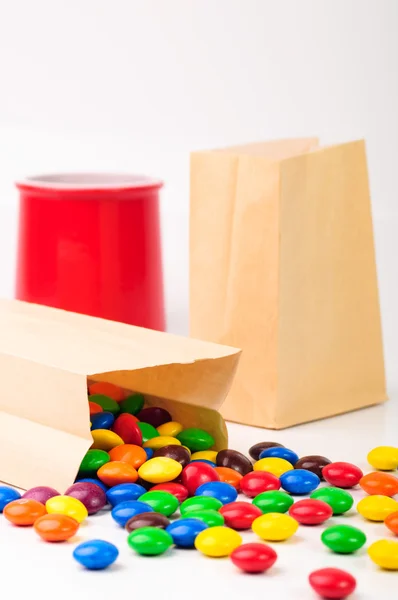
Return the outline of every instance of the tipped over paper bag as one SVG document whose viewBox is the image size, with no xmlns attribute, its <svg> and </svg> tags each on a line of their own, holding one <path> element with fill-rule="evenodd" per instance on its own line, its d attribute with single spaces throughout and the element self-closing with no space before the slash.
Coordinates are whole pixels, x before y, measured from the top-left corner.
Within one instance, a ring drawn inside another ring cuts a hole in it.
<svg viewBox="0 0 398 600">
<path fill-rule="evenodd" d="M 319 149 L 317 139 L 297 139 L 193 153 L 191 159 L 190 266 L 190 300 L 191 336 L 242 348 L 243 354 L 233 386 L 222 411 L 225 418 L 242 423 L 278 429 L 378 403 L 386 399 L 382 339 L 365 146 L 361 141 Z"/>
<path fill-rule="evenodd" d="M 0 300 L 0 358 L 1 380 L 0 409 L 0 481 L 25 489 L 38 485 L 49 485 L 62 493 L 73 483 L 83 456 L 92 444 L 87 393 L 87 382 L 108 381 L 132 391 L 144 394 L 147 406 L 155 405 L 167 408 L 175 419 L 187 427 L 204 427 L 216 440 L 216 449 L 227 448 L 227 434 L 225 424 L 218 411 L 228 392 L 239 360 L 239 350 L 50 308 L 16 301 Z"/>
</svg>

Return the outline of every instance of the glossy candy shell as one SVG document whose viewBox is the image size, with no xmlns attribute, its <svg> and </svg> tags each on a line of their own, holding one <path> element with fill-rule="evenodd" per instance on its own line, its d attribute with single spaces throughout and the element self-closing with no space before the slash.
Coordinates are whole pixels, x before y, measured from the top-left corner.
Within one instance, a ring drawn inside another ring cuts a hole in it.
<svg viewBox="0 0 398 600">
<path fill-rule="evenodd" d="M 243 571 L 249 573 L 261 573 L 271 568 L 277 559 L 277 555 L 274 549 L 267 545 L 262 543 L 247 543 L 240 546 L 231 553 L 230 558 L 234 565 Z"/>
<path fill-rule="evenodd" d="M 215 467 L 215 470 L 219 476 L 221 481 L 230 485 L 232 485 L 238 492 L 240 489 L 240 483 L 243 477 L 240 473 L 231 468 L 227 467 Z"/>
<path fill-rule="evenodd" d="M 166 457 L 175 460 L 181 464 L 183 468 L 188 465 L 191 459 L 190 455 L 189 450 L 180 445 L 171 444 L 158 449 L 154 451 L 153 458 L 162 457 Z"/>
<path fill-rule="evenodd" d="M 277 490 L 260 493 L 254 498 L 252 502 L 255 506 L 261 510 L 263 514 L 272 513 L 286 513 L 293 504 L 294 501 L 292 497 L 285 492 Z"/>
<path fill-rule="evenodd" d="M 387 528 L 396 535 L 398 535 L 398 511 L 390 514 L 386 517 L 384 522 Z"/>
<path fill-rule="evenodd" d="M 196 496 L 191 498 L 190 498 L 183 502 L 180 507 L 180 511 L 182 515 L 186 515 L 193 512 L 205 510 L 213 510 L 217 511 L 223 506 L 222 502 L 218 499 L 210 496 Z"/>
<path fill-rule="evenodd" d="M 127 463 L 119 461 L 113 461 L 104 465 L 97 471 L 97 475 L 101 481 L 110 487 L 124 483 L 135 483 L 138 477 L 136 469 Z"/>
<path fill-rule="evenodd" d="M 106 568 L 113 564 L 117 558 L 119 553 L 118 549 L 112 544 L 106 541 L 100 540 L 91 540 L 82 543 L 75 548 L 73 555 L 76 561 L 89 570 L 101 570 Z"/>
<path fill-rule="evenodd" d="M 176 437 L 183 429 L 183 428 L 182 424 L 174 421 L 170 421 L 170 422 L 165 423 L 156 428 L 160 436 L 167 436 Z"/>
<path fill-rule="evenodd" d="M 127 540 L 130 547 L 139 554 L 144 555 L 158 555 L 162 554 L 170 548 L 173 544 L 173 540 L 169 533 L 161 528 L 151 527 L 146 527 L 131 532 L 128 537 Z"/>
<path fill-rule="evenodd" d="M 106 494 L 98 485 L 86 482 L 78 482 L 69 487 L 65 492 L 65 496 L 70 496 L 79 500 L 83 503 L 87 510 L 89 515 L 97 513 L 99 510 L 103 509 L 107 502 Z"/>
<path fill-rule="evenodd" d="M 163 491 L 168 492 L 176 497 L 180 503 L 184 502 L 188 497 L 188 491 L 182 484 L 170 482 L 171 483 L 166 483 L 158 484 L 154 485 L 151 489 L 151 491 Z"/>
<path fill-rule="evenodd" d="M 154 512 L 148 512 L 146 513 L 140 513 L 135 516 L 130 518 L 125 525 L 125 529 L 129 532 L 146 527 L 156 527 L 165 529 L 170 523 L 170 520 L 164 515 L 160 513 Z"/>
<path fill-rule="evenodd" d="M 391 497 L 398 494 L 398 478 L 391 474 L 383 472 L 373 472 L 362 477 L 359 483 L 360 487 L 369 495 L 383 495 Z"/>
<path fill-rule="evenodd" d="M 251 456 L 253 460 L 257 461 L 259 460 L 259 456 L 263 450 L 268 448 L 275 447 L 284 447 L 283 445 L 275 442 L 260 442 L 250 447 L 249 451 L 249 455 Z"/>
<path fill-rule="evenodd" d="M 139 468 L 138 473 L 140 478 L 151 483 L 160 483 L 169 482 L 178 477 L 182 470 L 182 466 L 179 462 L 167 457 L 157 457 L 151 459 L 146 462 Z"/>
<path fill-rule="evenodd" d="M 179 506 L 179 503 L 176 497 L 170 493 L 165 491 L 150 491 L 141 496 L 140 501 L 145 503 L 152 507 L 153 511 L 163 514 L 168 517 L 169 517 L 175 513 Z"/>
<path fill-rule="evenodd" d="M 242 542 L 241 536 L 235 531 L 227 527 L 211 527 L 201 532 L 196 538 L 195 543 L 195 548 L 207 556 L 214 557 L 222 557 L 229 556 Z"/>
<path fill-rule="evenodd" d="M 79 528 L 79 523 L 74 519 L 66 515 L 56 514 L 45 514 L 34 521 L 34 528 L 37 534 L 44 540 L 50 542 L 63 542 L 73 537 L 77 532 Z"/>
<path fill-rule="evenodd" d="M 398 542 L 393 540 L 378 540 L 368 547 L 368 554 L 372 561 L 380 567 L 387 570 L 398 570 Z"/>
<path fill-rule="evenodd" d="M 309 576 L 309 582 L 314 591 L 323 598 L 334 599 L 343 599 L 353 593 L 356 587 L 356 580 L 352 575 L 340 569 L 332 568 L 325 568 L 312 572 Z"/>
<path fill-rule="evenodd" d="M 398 447 L 386 446 L 381 446 L 373 449 L 368 453 L 367 459 L 369 463 L 374 468 L 380 470 L 390 471 L 394 470 L 398 468 Z"/>
<path fill-rule="evenodd" d="M 144 449 L 138 445 L 132 444 L 125 444 L 116 447 L 109 451 L 109 455 L 112 461 L 116 461 L 125 462 L 129 464 L 137 470 L 147 459 L 147 455 Z"/>
<path fill-rule="evenodd" d="M 331 506 L 333 511 L 333 515 L 339 515 L 345 513 L 351 509 L 354 503 L 354 500 L 351 494 L 345 490 L 339 488 L 333 487 L 325 487 L 323 488 L 319 488 L 310 494 L 311 499 L 316 499 L 321 500 L 325 502 Z"/>
<path fill-rule="evenodd" d="M 305 499 L 297 502 L 292 505 L 289 510 L 289 515 L 295 519 L 299 523 L 303 525 L 317 525 L 322 523 L 332 517 L 333 513 L 332 507 L 328 504 L 320 500 L 312 499 Z"/>
<path fill-rule="evenodd" d="M 267 458 L 263 458 L 256 462 L 253 466 L 254 471 L 265 471 L 271 473 L 277 477 L 279 477 L 288 471 L 293 470 L 293 465 L 287 461 L 280 458 L 271 457 Z"/>
<path fill-rule="evenodd" d="M 136 415 L 140 422 L 148 423 L 149 424 L 156 428 L 168 422 L 171 422 L 172 420 L 171 414 L 163 408 L 159 407 L 145 407 Z"/>
<path fill-rule="evenodd" d="M 140 514 L 147 512 L 154 512 L 152 507 L 140 501 L 128 501 L 117 504 L 112 510 L 111 515 L 112 517 L 120 527 L 125 527 L 128 521 L 133 517 Z"/>
<path fill-rule="evenodd" d="M 253 531 L 261 538 L 267 541 L 282 541 L 291 537 L 298 530 L 298 522 L 288 515 L 279 513 L 270 513 L 262 515 L 255 520 L 252 525 Z"/>
<path fill-rule="evenodd" d="M 195 492 L 195 496 L 209 496 L 217 499 L 223 504 L 227 504 L 233 502 L 237 499 L 238 494 L 235 488 L 229 484 L 218 481 L 219 482 L 208 482 L 198 487 Z"/>
<path fill-rule="evenodd" d="M 197 535 L 202 531 L 208 529 L 208 525 L 202 521 L 194 518 L 183 518 L 175 521 L 167 526 L 166 530 L 171 536 L 175 545 L 182 548 L 193 548 Z"/>
<path fill-rule="evenodd" d="M 214 445 L 215 441 L 213 437 L 207 432 L 201 429 L 197 428 L 188 428 L 190 429 L 185 429 L 177 435 L 177 439 L 178 438 L 182 445 L 187 446 L 191 452 L 195 452 L 208 450 Z"/>
<path fill-rule="evenodd" d="M 11 502 L 15 500 L 17 500 L 21 498 L 21 496 L 20 492 L 8 486 L 0 486 L 0 513 L 3 512 L 5 506 Z"/>
<path fill-rule="evenodd" d="M 126 413 L 130 414 L 135 415 L 143 408 L 144 404 L 144 396 L 141 394 L 133 394 L 124 399 L 120 404 L 120 409 L 121 413 Z"/>
<path fill-rule="evenodd" d="M 123 389 L 116 385 L 109 382 L 96 382 L 89 385 L 88 389 L 90 396 L 95 394 L 99 394 L 107 396 L 118 402 L 122 401 L 124 398 L 124 393 Z"/>
<path fill-rule="evenodd" d="M 120 411 L 120 407 L 118 403 L 114 400 L 106 395 L 100 394 L 94 394 L 90 396 L 90 402 L 93 402 L 98 405 L 106 412 L 110 412 L 116 416 Z"/>
<path fill-rule="evenodd" d="M 141 446 L 143 442 L 143 438 L 141 430 L 138 424 L 133 416 L 127 413 L 122 413 L 124 414 L 119 415 L 115 421 L 112 428 L 113 432 L 119 436 L 123 441 L 124 444 L 130 444 L 134 445 Z"/>
<path fill-rule="evenodd" d="M 322 473 L 324 478 L 330 485 L 345 489 L 355 487 L 363 476 L 363 472 L 355 465 L 345 462 L 335 462 L 327 465 L 323 468 Z"/>
<path fill-rule="evenodd" d="M 181 480 L 182 484 L 187 488 L 190 495 L 194 495 L 198 487 L 203 484 L 212 481 L 219 481 L 219 476 L 215 470 L 210 466 L 204 463 L 197 462 L 188 464 L 183 470 Z"/>
<path fill-rule="evenodd" d="M 111 488 L 106 492 L 106 496 L 107 500 L 113 507 L 123 502 L 130 501 L 134 501 L 139 499 L 142 495 L 146 493 L 146 489 L 142 486 L 136 483 L 126 483 L 117 485 Z"/>
<path fill-rule="evenodd" d="M 382 522 L 392 513 L 398 511 L 398 502 L 390 497 L 379 495 L 372 495 L 361 499 L 357 505 L 357 511 L 365 518 L 371 521 Z"/>
<path fill-rule="evenodd" d="M 263 492 L 268 491 L 280 490 L 281 485 L 279 478 L 272 474 L 265 471 L 254 471 L 244 476 L 240 482 L 240 491 L 250 498 L 253 498 Z"/>
<path fill-rule="evenodd" d="M 88 450 L 81 463 L 79 470 L 79 476 L 85 476 L 96 475 L 98 470 L 104 465 L 110 461 L 110 457 L 108 453 L 102 450 Z"/>
<path fill-rule="evenodd" d="M 114 415 L 110 412 L 100 412 L 97 414 L 93 414 L 91 417 L 91 430 L 104 429 L 110 429 L 114 423 L 115 419 Z"/>
<path fill-rule="evenodd" d="M 46 507 L 41 503 L 32 499 L 24 499 L 17 499 L 7 504 L 4 508 L 3 513 L 6 519 L 15 525 L 20 526 L 32 526 L 37 519 L 45 514 L 46 514 Z"/>
<path fill-rule="evenodd" d="M 45 508 L 49 514 L 53 514 L 53 513 L 66 515 L 74 519 L 79 523 L 83 522 L 87 518 L 88 514 L 87 508 L 85 506 L 79 499 L 65 495 L 60 495 L 49 499 L 46 503 Z"/>
<path fill-rule="evenodd" d="M 221 507 L 219 511 L 224 518 L 226 526 L 236 530 L 243 530 L 250 529 L 252 524 L 255 519 L 262 515 L 262 511 L 254 505 L 247 502 L 232 502 Z"/>
<path fill-rule="evenodd" d="M 238 472 L 243 476 L 252 471 L 253 471 L 253 466 L 250 460 L 245 456 L 239 452 L 231 449 L 221 450 L 217 455 L 216 462 L 217 466 L 230 468 Z"/>
<path fill-rule="evenodd" d="M 299 456 L 295 452 L 290 449 L 283 447 L 272 447 L 263 450 L 260 454 L 259 459 L 270 457 L 282 458 L 286 460 L 294 466 L 295 466 L 299 459 Z"/>
<path fill-rule="evenodd" d="M 155 437 L 159 436 L 158 430 L 148 423 L 140 422 L 138 422 L 137 425 L 141 432 L 142 438 L 142 443 L 144 443 L 149 440 L 154 438 Z"/>
<path fill-rule="evenodd" d="M 195 518 L 200 520 L 207 524 L 210 527 L 215 527 L 224 525 L 224 518 L 220 513 L 213 510 L 202 510 L 200 511 L 192 511 L 185 515 L 191 518 Z"/>
<path fill-rule="evenodd" d="M 295 465 L 295 469 L 301 469 L 308 470 L 316 474 L 322 482 L 324 480 L 322 470 L 325 466 L 331 463 L 329 459 L 323 456 L 319 455 L 309 455 L 300 458 Z"/>
<path fill-rule="evenodd" d="M 301 469 L 294 469 L 293 471 L 289 471 L 281 475 L 280 479 L 282 488 L 286 491 L 292 494 L 299 495 L 309 494 L 315 490 L 320 484 L 320 478 L 315 474 L 313 472 Z"/>
<path fill-rule="evenodd" d="M 360 549 L 366 542 L 366 535 L 359 529 L 348 525 L 340 524 L 328 528 L 323 531 L 321 536 L 321 540 L 324 544 L 326 546 L 334 552 L 342 554 L 350 554 Z"/>
</svg>

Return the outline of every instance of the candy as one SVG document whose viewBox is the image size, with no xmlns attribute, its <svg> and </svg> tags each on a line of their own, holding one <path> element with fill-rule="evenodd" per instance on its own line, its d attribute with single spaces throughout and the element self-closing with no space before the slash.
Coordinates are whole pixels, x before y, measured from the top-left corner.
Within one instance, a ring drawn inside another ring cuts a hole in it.
<svg viewBox="0 0 398 600">
<path fill-rule="evenodd" d="M 287 461 L 280 458 L 271 457 L 258 460 L 253 466 L 254 471 L 265 471 L 270 473 L 276 476 L 276 477 L 280 477 L 284 473 L 288 471 L 293 470 L 293 465 Z"/>
<path fill-rule="evenodd" d="M 202 459 L 197 459 L 193 461 L 190 462 L 199 462 L 207 464 L 214 468 L 216 468 L 216 463 L 213 462 L 208 460 Z"/>
<path fill-rule="evenodd" d="M 361 548 L 366 542 L 366 535 L 358 528 L 348 525 L 335 525 L 324 530 L 321 536 L 321 541 L 331 550 L 336 553 L 345 554 L 349 554 L 354 552 Z"/>
<path fill-rule="evenodd" d="M 281 475 L 280 480 L 282 488 L 289 493 L 297 495 L 309 494 L 319 486 L 320 480 L 318 476 L 313 472 L 302 469 L 295 469 L 295 470 L 287 472 Z"/>
<path fill-rule="evenodd" d="M 144 404 L 144 396 L 141 394 L 132 394 L 120 403 L 120 409 L 121 413 L 127 413 L 135 415 L 143 408 Z"/>
<path fill-rule="evenodd" d="M 41 503 L 32 499 L 25 499 L 21 498 L 10 502 L 4 507 L 3 512 L 5 518 L 13 524 L 19 526 L 32 526 L 37 519 L 46 513 L 46 507 Z"/>
<path fill-rule="evenodd" d="M 132 444 L 123 444 L 112 449 L 109 453 L 110 459 L 113 461 L 118 461 L 125 462 L 129 464 L 137 470 L 148 458 L 146 453 L 144 449 L 138 445 Z"/>
<path fill-rule="evenodd" d="M 88 402 L 89 406 L 89 411 L 90 417 L 96 414 L 103 412 L 103 410 L 101 406 L 94 402 L 90 401 Z"/>
<path fill-rule="evenodd" d="M 79 469 L 79 475 L 89 475 L 97 473 L 98 469 L 110 461 L 110 457 L 108 453 L 102 450 L 88 450 L 81 463 Z"/>
<path fill-rule="evenodd" d="M 140 478 L 151 483 L 162 483 L 171 481 L 177 477 L 182 472 L 182 465 L 177 461 L 167 457 L 157 457 L 149 460 L 140 467 L 138 471 Z"/>
<path fill-rule="evenodd" d="M 155 450 L 159 449 L 165 446 L 176 445 L 181 445 L 181 442 L 176 438 L 169 436 L 163 436 L 159 435 L 159 436 L 153 438 L 144 443 L 144 448 L 151 448 Z"/>
<path fill-rule="evenodd" d="M 298 462 L 299 458 L 297 454 L 293 451 L 287 448 L 283 447 L 272 447 L 264 450 L 260 454 L 259 459 L 270 457 L 282 458 L 286 460 L 294 466 Z"/>
<path fill-rule="evenodd" d="M 380 495 L 371 495 L 373 496 L 368 496 L 359 501 L 357 505 L 357 510 L 362 516 L 368 520 L 380 522 L 385 520 L 385 518 L 392 513 L 398 511 L 398 502 L 389 497 Z"/>
<path fill-rule="evenodd" d="M 333 515 L 340 515 L 350 510 L 353 506 L 354 500 L 351 494 L 345 490 L 334 487 L 323 487 L 325 488 L 320 488 L 314 491 L 310 496 L 311 499 L 321 500 L 325 502 L 330 505 L 333 511 Z"/>
<path fill-rule="evenodd" d="M 240 483 L 243 477 L 240 473 L 231 468 L 227 467 L 215 467 L 215 471 L 219 476 L 221 482 L 227 483 L 231 485 L 238 491 L 240 490 Z"/>
<path fill-rule="evenodd" d="M 219 477 L 214 468 L 204 463 L 198 462 L 188 464 L 183 470 L 181 480 L 182 484 L 187 488 L 189 495 L 194 495 L 198 487 L 203 484 L 212 481 L 219 481 Z"/>
<path fill-rule="evenodd" d="M 89 385 L 88 389 L 90 396 L 97 394 L 104 395 L 109 397 L 118 402 L 122 401 L 124 398 L 124 393 L 122 389 L 118 386 L 109 382 L 96 382 Z"/>
<path fill-rule="evenodd" d="M 195 494 L 197 496 L 209 496 L 218 499 L 223 504 L 227 504 L 235 501 L 238 495 L 238 494 L 235 488 L 229 484 L 218 481 L 219 482 L 208 482 L 203 484 L 196 489 Z"/>
<path fill-rule="evenodd" d="M 325 466 L 322 471 L 323 476 L 326 481 L 333 486 L 341 488 L 350 488 L 355 487 L 363 476 L 363 472 L 356 466 L 350 463 L 344 462 L 334 462 Z"/>
<path fill-rule="evenodd" d="M 288 515 L 279 513 L 267 513 L 269 514 L 264 514 L 253 521 L 252 526 L 252 530 L 261 538 L 266 541 L 282 541 L 287 539 L 294 535 L 298 528 L 298 522 Z"/>
<path fill-rule="evenodd" d="M 170 548 L 173 544 L 173 540 L 170 534 L 163 529 L 155 527 L 146 527 L 132 531 L 128 536 L 127 541 L 130 547 L 140 555 L 158 555 L 162 554 Z"/>
<path fill-rule="evenodd" d="M 202 521 L 194 518 L 183 518 L 175 521 L 166 527 L 166 530 L 171 536 L 175 545 L 182 548 L 193 548 L 194 546 L 195 540 L 199 533 L 209 528 L 208 525 Z"/>
<path fill-rule="evenodd" d="M 60 542 L 65 541 L 73 537 L 77 532 L 80 524 L 74 519 L 66 515 L 56 514 L 45 514 L 34 521 L 34 529 L 39 536 L 45 541 L 52 542 Z"/>
<path fill-rule="evenodd" d="M 216 462 L 218 452 L 217 451 L 209 450 L 204 450 L 206 451 L 201 451 L 195 452 L 191 455 L 191 459 L 192 461 L 197 460 L 207 460 L 214 463 Z"/>
<path fill-rule="evenodd" d="M 259 494 L 266 491 L 279 490 L 281 486 L 279 478 L 272 474 L 265 471 L 254 471 L 244 476 L 240 482 L 240 489 L 247 497 L 253 498 Z"/>
<path fill-rule="evenodd" d="M 135 417 L 127 413 L 122 413 L 124 414 L 119 415 L 115 421 L 112 428 L 113 432 L 121 438 L 125 444 L 131 444 L 141 446 L 143 442 L 143 434 L 139 425 L 140 424 L 136 422 Z"/>
<path fill-rule="evenodd" d="M 21 493 L 16 490 L 10 487 L 6 486 L 0 486 L 0 513 L 3 512 L 5 506 L 9 503 L 15 500 L 17 500 L 21 498 Z"/>
<path fill-rule="evenodd" d="M 208 510 L 212 510 L 217 511 L 223 506 L 222 502 L 218 499 L 214 497 L 208 496 L 196 496 L 186 500 L 181 504 L 180 509 L 181 515 L 185 515 L 192 512 Z"/>
<path fill-rule="evenodd" d="M 108 486 L 107 486 L 102 482 L 100 480 L 92 478 L 81 478 L 76 481 L 76 483 L 86 482 L 91 483 L 96 485 L 102 489 L 103 489 L 105 493 L 108 489 Z"/>
<path fill-rule="evenodd" d="M 373 472 L 362 477 L 359 483 L 360 487 L 367 493 L 371 495 L 383 495 L 392 497 L 398 493 L 398 478 L 388 473 L 380 472 Z"/>
<path fill-rule="evenodd" d="M 332 506 L 320 500 L 312 499 L 305 499 L 297 502 L 292 505 L 289 510 L 289 515 L 301 524 L 306 525 L 316 525 L 322 523 L 330 518 L 333 514 Z"/>
<path fill-rule="evenodd" d="M 201 511 L 195 511 L 189 512 L 189 517 L 192 518 L 198 519 L 206 523 L 209 527 L 213 527 L 220 526 L 224 525 L 224 517 L 220 513 L 213 510 L 205 510 Z"/>
<path fill-rule="evenodd" d="M 275 442 L 260 442 L 250 447 L 249 451 L 249 455 L 257 462 L 262 451 L 268 448 L 275 447 L 284 447 L 283 445 Z"/>
<path fill-rule="evenodd" d="M 169 422 L 163 424 L 156 428 L 160 436 L 170 436 L 174 438 L 175 437 L 183 430 L 183 426 L 181 423 L 173 421 L 169 421 Z"/>
<path fill-rule="evenodd" d="M 345 571 L 335 568 L 324 568 L 312 572 L 309 576 L 309 582 L 314 591 L 319 594 L 322 598 L 335 599 L 343 599 L 353 593 L 356 587 L 356 580 L 352 575 Z"/>
<path fill-rule="evenodd" d="M 293 504 L 293 499 L 285 492 L 275 490 L 273 491 L 267 491 L 260 494 L 255 497 L 252 502 L 256 507 L 260 509 L 263 514 L 272 513 L 286 513 Z"/>
<path fill-rule="evenodd" d="M 384 569 L 389 570 L 398 570 L 398 542 L 391 540 L 379 540 L 370 545 L 368 549 L 368 555 L 375 564 Z"/>
<path fill-rule="evenodd" d="M 238 472 L 243 476 L 252 471 L 253 469 L 253 465 L 249 459 L 239 452 L 231 449 L 221 450 L 217 455 L 216 462 L 217 466 L 222 467 L 227 467 L 232 469 Z"/>
<path fill-rule="evenodd" d="M 112 461 L 100 467 L 97 473 L 98 478 L 110 487 L 124 483 L 133 483 L 137 480 L 138 476 L 136 469 L 127 463 L 119 461 Z"/>
<path fill-rule="evenodd" d="M 145 448 L 144 450 L 146 454 L 147 458 L 148 459 L 152 458 L 154 454 L 154 451 L 153 450 L 149 448 Z"/>
<path fill-rule="evenodd" d="M 69 487 L 65 492 L 65 495 L 76 498 L 82 502 L 87 509 L 89 515 L 97 513 L 99 510 L 103 509 L 107 502 L 106 494 L 100 487 L 95 484 L 84 482 L 78 482 Z"/>
<path fill-rule="evenodd" d="M 88 514 L 87 508 L 85 506 L 81 501 L 76 498 L 64 495 L 58 495 L 60 496 L 55 496 L 47 500 L 45 507 L 49 514 L 53 514 L 53 513 L 66 515 L 74 519 L 79 523 L 83 522 L 87 518 Z"/>
<path fill-rule="evenodd" d="M 146 489 L 140 485 L 136 483 L 123 483 L 115 486 L 111 488 L 106 492 L 106 496 L 107 500 L 112 507 L 123 502 L 130 501 L 134 501 L 140 498 L 144 494 L 146 493 Z"/>
<path fill-rule="evenodd" d="M 183 485 L 178 483 L 171 482 L 167 483 L 158 484 L 152 487 L 150 491 L 163 491 L 168 492 L 176 497 L 179 502 L 183 502 L 187 499 L 188 495 L 188 491 Z"/>
<path fill-rule="evenodd" d="M 313 472 L 320 478 L 321 482 L 324 478 L 322 474 L 322 469 L 327 465 L 331 463 L 329 459 L 323 456 L 317 455 L 309 455 L 301 458 L 297 461 L 295 465 L 295 469 L 304 469 Z"/>
<path fill-rule="evenodd" d="M 274 549 L 267 545 L 262 543 L 246 543 L 238 547 L 230 554 L 230 558 L 233 564 L 244 572 L 251 573 L 261 573 L 271 568 L 277 559 L 277 555 Z"/>
<path fill-rule="evenodd" d="M 115 562 L 118 556 L 119 552 L 116 546 L 104 540 L 92 540 L 81 543 L 77 546 L 73 552 L 73 556 L 75 560 L 87 569 L 92 570 L 101 570 L 106 568 Z"/>
<path fill-rule="evenodd" d="M 149 512 L 145 513 L 141 513 L 129 519 L 125 525 L 125 529 L 129 532 L 146 527 L 153 527 L 166 528 L 170 524 L 170 520 L 164 515 L 160 513 L 154 512 Z"/>
<path fill-rule="evenodd" d="M 178 509 L 179 503 L 176 497 L 170 493 L 165 491 L 150 491 L 141 496 L 140 501 L 145 503 L 152 507 L 152 509 L 156 512 L 163 514 L 168 517 L 174 514 L 177 509 Z"/>
<path fill-rule="evenodd" d="M 90 449 L 99 449 L 107 451 L 117 446 L 124 444 L 123 439 L 118 435 L 112 431 L 105 429 L 97 429 L 92 432 L 93 443 Z"/>
<path fill-rule="evenodd" d="M 168 422 L 171 422 L 172 420 L 171 414 L 166 410 L 160 407 L 148 407 L 143 409 L 137 414 L 137 418 L 142 422 L 147 423 L 151 425 L 156 428 Z"/>
<path fill-rule="evenodd" d="M 154 438 L 155 437 L 159 436 L 159 434 L 157 430 L 151 425 L 149 423 L 139 422 L 137 425 L 141 432 L 142 438 L 142 443 L 144 443 L 149 440 Z"/>
<path fill-rule="evenodd" d="M 100 412 L 97 414 L 93 414 L 91 417 L 91 430 L 104 429 L 110 429 L 114 423 L 115 419 L 114 415 L 110 412 Z"/>
<path fill-rule="evenodd" d="M 116 523 L 122 527 L 125 527 L 127 522 L 133 517 L 142 513 L 150 512 L 154 512 L 152 507 L 147 504 L 140 501 L 126 501 L 118 504 L 112 509 L 111 514 Z"/>
<path fill-rule="evenodd" d="M 367 460 L 372 467 L 379 470 L 386 471 L 394 470 L 398 468 L 398 448 L 390 446 L 380 446 L 371 450 L 367 456 Z"/>
<path fill-rule="evenodd" d="M 171 444 L 173 445 L 168 445 L 156 450 L 153 455 L 154 458 L 163 456 L 175 460 L 181 464 L 183 468 L 189 464 L 191 458 L 188 450 L 180 445 L 175 445 Z"/>
<path fill-rule="evenodd" d="M 253 522 L 256 518 L 262 515 L 262 511 L 256 506 L 247 502 L 233 502 L 220 507 L 220 513 L 224 517 L 225 525 L 234 529 L 241 530 L 250 529 Z"/>
<path fill-rule="evenodd" d="M 177 435 L 177 439 L 178 438 L 182 445 L 186 446 L 193 452 L 208 450 L 214 445 L 215 441 L 213 437 L 210 434 L 203 430 L 198 428 L 188 428 L 190 429 L 185 429 Z"/>
<path fill-rule="evenodd" d="M 118 403 L 114 400 L 106 395 L 100 394 L 94 394 L 90 396 L 90 402 L 93 402 L 101 407 L 103 411 L 107 412 L 111 412 L 112 414 L 116 415 L 120 412 L 120 408 Z"/>
<path fill-rule="evenodd" d="M 241 536 L 233 529 L 226 527 L 211 527 L 199 533 L 195 540 L 195 548 L 207 556 L 214 557 L 222 557 L 229 556 L 242 542 Z"/>
<path fill-rule="evenodd" d="M 395 534 L 398 535 L 398 511 L 396 512 L 391 513 L 385 518 L 384 522 L 387 527 L 391 531 Z"/>
</svg>

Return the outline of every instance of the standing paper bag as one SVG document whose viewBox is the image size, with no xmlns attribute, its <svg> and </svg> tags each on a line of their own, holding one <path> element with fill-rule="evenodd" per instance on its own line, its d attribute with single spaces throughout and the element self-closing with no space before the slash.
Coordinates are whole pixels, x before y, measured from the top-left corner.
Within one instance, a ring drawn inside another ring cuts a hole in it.
<svg viewBox="0 0 398 600">
<path fill-rule="evenodd" d="M 223 417 L 236 422 L 278 429 L 382 402 L 386 397 L 382 339 L 365 146 L 361 141 L 320 149 L 316 139 L 299 139 L 193 153 L 191 159 L 190 284 L 191 336 L 240 347 L 244 351 L 232 390 L 223 407 Z"/>
</svg>

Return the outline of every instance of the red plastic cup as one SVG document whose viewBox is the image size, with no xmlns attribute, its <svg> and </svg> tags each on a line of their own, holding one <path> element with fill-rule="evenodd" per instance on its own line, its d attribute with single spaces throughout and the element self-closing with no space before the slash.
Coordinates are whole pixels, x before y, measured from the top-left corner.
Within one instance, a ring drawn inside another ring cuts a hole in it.
<svg viewBox="0 0 398 600">
<path fill-rule="evenodd" d="M 32 177 L 16 183 L 20 193 L 19 229 L 17 258 L 16 299 L 158 330 L 165 330 L 165 321 L 159 213 L 159 191 L 163 182 L 145 177 L 107 174 L 58 174 Z"/>
</svg>

